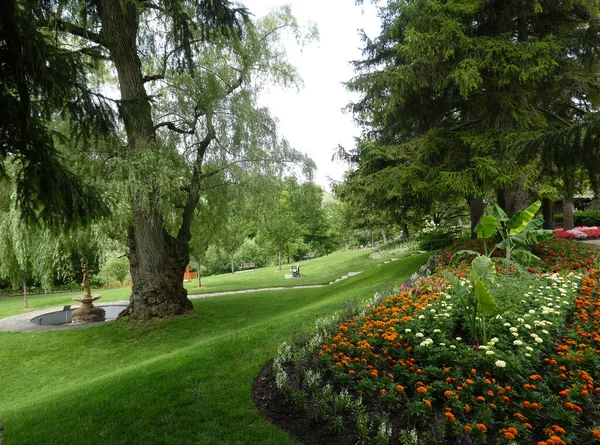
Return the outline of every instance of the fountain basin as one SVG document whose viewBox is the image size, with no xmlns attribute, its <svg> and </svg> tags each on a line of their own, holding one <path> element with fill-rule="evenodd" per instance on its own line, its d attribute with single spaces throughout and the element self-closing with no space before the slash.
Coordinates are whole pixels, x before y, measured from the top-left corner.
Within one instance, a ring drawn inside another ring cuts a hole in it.
<svg viewBox="0 0 600 445">
<path fill-rule="evenodd" d="M 64 310 L 46 313 L 35 317 L 30 320 L 31 323 L 42 326 L 54 326 L 71 324 L 72 320 L 72 312 L 78 308 L 69 308 Z M 107 305 L 103 306 L 95 306 L 104 309 L 105 313 L 106 321 L 110 321 L 115 319 L 121 311 L 128 307 L 125 305 Z"/>
</svg>

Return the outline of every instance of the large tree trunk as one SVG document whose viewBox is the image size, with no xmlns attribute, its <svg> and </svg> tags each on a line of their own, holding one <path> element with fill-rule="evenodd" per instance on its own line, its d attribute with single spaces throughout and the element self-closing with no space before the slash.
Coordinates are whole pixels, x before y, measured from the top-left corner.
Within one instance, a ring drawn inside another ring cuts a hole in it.
<svg viewBox="0 0 600 445">
<path fill-rule="evenodd" d="M 381 232 L 382 237 L 384 245 L 385 244 L 387 244 L 387 239 L 386 235 L 385 230 L 382 229 Z"/>
<path fill-rule="evenodd" d="M 504 210 L 509 217 L 512 217 L 517 211 L 526 209 L 530 203 L 530 193 L 523 188 L 524 184 L 525 178 L 522 176 L 504 191 L 504 199 L 505 203 Z"/>
<path fill-rule="evenodd" d="M 404 223 L 402 225 L 402 230 L 403 238 L 405 241 L 409 241 L 409 236 L 410 236 L 408 224 Z"/>
<path fill-rule="evenodd" d="M 470 209 L 471 227 L 470 225 L 471 235 L 471 239 L 477 239 L 477 233 L 475 232 L 475 228 L 480 219 L 484 213 L 484 204 L 483 197 L 478 197 L 474 198 L 469 198 L 468 201 Z"/>
<path fill-rule="evenodd" d="M 188 244 L 190 237 L 189 230 L 182 230 L 176 239 L 167 232 L 159 208 L 158 195 L 152 191 L 145 199 L 136 199 L 131 204 L 133 211 L 133 222 L 129 236 L 129 255 L 131 276 L 133 284 L 129 307 L 119 315 L 132 315 L 139 319 L 149 319 L 155 317 L 181 314 L 193 308 L 183 284 L 183 276 L 189 260 Z M 121 96 L 119 111 L 123 120 L 130 152 L 130 156 L 136 156 L 135 152 L 141 148 L 151 148 L 156 142 L 156 134 L 151 112 L 151 106 L 145 88 L 137 46 L 138 14 L 136 3 L 130 0 L 98 0 L 98 11 L 102 26 L 101 36 L 117 72 Z"/>
<path fill-rule="evenodd" d="M 566 197 L 563 200 L 563 230 L 569 230 L 574 228 L 574 204 L 572 198 Z"/>
<path fill-rule="evenodd" d="M 554 228 L 554 221 L 553 217 L 554 203 L 551 199 L 547 198 L 542 198 L 542 210 L 544 222 L 543 227 L 544 229 L 553 230 Z"/>
</svg>

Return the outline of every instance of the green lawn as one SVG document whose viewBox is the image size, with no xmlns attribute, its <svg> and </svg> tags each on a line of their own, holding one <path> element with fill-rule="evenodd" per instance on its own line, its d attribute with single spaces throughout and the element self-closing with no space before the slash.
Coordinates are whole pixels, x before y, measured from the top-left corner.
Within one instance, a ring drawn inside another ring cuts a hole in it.
<svg viewBox="0 0 600 445">
<path fill-rule="evenodd" d="M 382 264 L 384 260 L 374 260 L 369 257 L 372 249 L 364 249 L 359 251 L 337 252 L 323 257 L 291 264 L 299 264 L 302 277 L 291 279 L 285 279 L 285 274 L 289 272 L 290 265 L 283 266 L 281 273 L 277 266 L 268 267 L 242 273 L 228 274 L 207 277 L 202 279 L 202 288 L 197 288 L 197 279 L 185 285 L 190 295 L 202 293 L 208 293 L 272 287 L 287 287 L 301 285 L 326 284 L 350 272 L 363 271 L 374 267 L 378 264 Z M 28 297 L 29 303 L 29 311 L 78 303 L 73 302 L 72 297 L 83 294 L 81 292 L 45 295 L 32 295 Z M 24 312 L 22 296 L 0 297 L 0 319 Z M 130 293 L 130 287 L 92 290 L 103 296 L 97 304 L 121 300 L 128 300 Z"/>
<path fill-rule="evenodd" d="M 382 284 L 399 284 L 425 261 L 427 255 L 419 255 L 378 267 L 372 266 L 361 275 L 323 288 L 265 292 L 194 300 L 195 314 L 137 327 L 118 322 L 74 330 L 37 333 L 0 333 L 0 418 L 4 423 L 6 444 L 193 444 L 291 444 L 289 437 L 262 419 L 250 400 L 250 387 L 253 379 L 263 365 L 274 356 L 280 343 L 313 326 L 316 319 L 341 309 L 347 299 L 368 297 Z"/>
</svg>

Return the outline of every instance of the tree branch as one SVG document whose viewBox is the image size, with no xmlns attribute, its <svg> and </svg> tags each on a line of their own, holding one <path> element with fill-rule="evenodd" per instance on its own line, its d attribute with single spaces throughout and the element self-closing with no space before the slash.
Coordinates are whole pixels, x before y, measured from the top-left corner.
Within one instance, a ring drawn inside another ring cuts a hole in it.
<svg viewBox="0 0 600 445">
<path fill-rule="evenodd" d="M 54 14 L 52 14 L 51 22 L 55 25 L 57 29 L 61 30 L 90 41 L 107 48 L 106 43 L 100 34 L 86 29 L 80 26 L 67 21 L 65 21 L 59 18 Z"/>
</svg>

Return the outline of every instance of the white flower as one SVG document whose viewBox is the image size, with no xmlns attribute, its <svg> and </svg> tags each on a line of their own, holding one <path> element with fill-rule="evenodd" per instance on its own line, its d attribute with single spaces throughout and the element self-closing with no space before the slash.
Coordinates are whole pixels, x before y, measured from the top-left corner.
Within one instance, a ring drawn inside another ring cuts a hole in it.
<svg viewBox="0 0 600 445">
<path fill-rule="evenodd" d="M 531 354 L 527 353 L 524 355 L 527 357 L 531 357 Z"/>
<path fill-rule="evenodd" d="M 480 346 L 479 349 L 483 350 L 487 350 L 488 348 L 488 346 Z"/>
<path fill-rule="evenodd" d="M 447 344 L 443 343 L 439 343 L 439 346 L 444 346 Z"/>
<path fill-rule="evenodd" d="M 545 330 L 540 331 L 544 334 L 549 334 L 549 332 L 548 331 L 544 329 Z"/>
<path fill-rule="evenodd" d="M 510 327 L 511 325 L 511 324 L 507 322 L 508 323 L 504 323 L 504 327 Z"/>
<path fill-rule="evenodd" d="M 424 336 L 424 334 L 419 332 L 420 333 L 416 333 L 415 336 L 418 338 L 420 338 Z"/>
<path fill-rule="evenodd" d="M 502 368 L 506 367 L 506 362 L 501 360 L 497 360 L 495 363 L 496 367 L 498 367 Z"/>
<path fill-rule="evenodd" d="M 411 331 L 411 329 L 407 329 L 409 328 L 405 329 L 405 333 L 410 333 Z"/>
<path fill-rule="evenodd" d="M 423 319 L 426 317 L 423 315 L 419 315 L 418 317 L 419 319 Z"/>
<path fill-rule="evenodd" d="M 484 354 L 488 355 L 492 355 L 495 353 L 493 352 L 495 351 L 489 350 Z"/>
<path fill-rule="evenodd" d="M 517 346 L 520 346 L 524 343 L 520 340 L 516 340 L 512 342 L 514 343 L 513 344 Z"/>
<path fill-rule="evenodd" d="M 442 331 L 439 329 L 435 329 L 434 328 L 433 333 L 439 333 Z"/>
<path fill-rule="evenodd" d="M 428 338 L 419 344 L 421 345 L 419 346 L 428 346 L 432 344 L 433 344 L 433 340 L 429 338 Z"/>
<path fill-rule="evenodd" d="M 508 330 L 511 332 L 517 332 L 518 330 L 519 329 L 515 327 L 512 327 Z"/>
<path fill-rule="evenodd" d="M 522 318 L 518 318 L 517 321 L 521 323 L 525 322 L 524 321 L 524 319 Z"/>
<path fill-rule="evenodd" d="M 512 335 L 515 337 L 519 337 L 519 334 L 516 332 L 512 332 Z"/>
<path fill-rule="evenodd" d="M 451 350 L 452 349 L 455 349 L 457 347 L 454 345 L 450 345 Z"/>
<path fill-rule="evenodd" d="M 539 337 L 536 337 L 535 340 L 535 342 L 539 343 L 543 343 L 543 339 Z"/>
<path fill-rule="evenodd" d="M 492 338 L 489 342 L 490 343 L 494 343 L 494 344 L 498 342 L 500 340 L 496 337 Z"/>
<path fill-rule="evenodd" d="M 463 339 L 460 337 L 456 337 L 457 342 L 458 341 L 461 341 Z"/>
<path fill-rule="evenodd" d="M 431 314 L 432 313 L 435 313 L 437 311 L 434 309 L 430 309 Z"/>
<path fill-rule="evenodd" d="M 524 327 L 528 329 L 531 329 L 532 328 L 531 325 L 527 324 L 524 324 Z"/>
<path fill-rule="evenodd" d="M 530 346 L 526 346 L 526 348 L 525 349 L 529 351 L 533 351 L 534 349 L 531 347 Z"/>
</svg>

